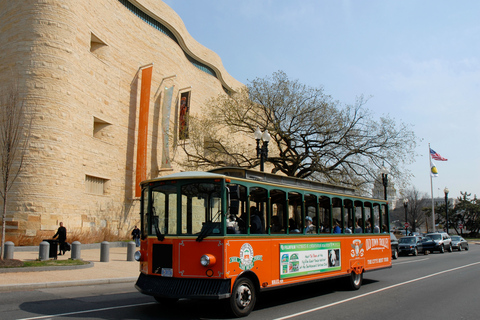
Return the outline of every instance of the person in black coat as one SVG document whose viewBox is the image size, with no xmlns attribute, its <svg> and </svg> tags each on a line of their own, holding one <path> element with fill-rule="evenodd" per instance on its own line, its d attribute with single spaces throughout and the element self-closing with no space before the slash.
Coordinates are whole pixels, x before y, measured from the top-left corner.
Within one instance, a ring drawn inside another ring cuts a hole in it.
<svg viewBox="0 0 480 320">
<path fill-rule="evenodd" d="M 67 231 L 65 227 L 63 226 L 63 222 L 60 222 L 59 224 L 60 226 L 57 231 L 53 238 L 54 240 L 58 235 L 59 247 L 59 251 L 58 255 L 62 255 L 62 250 L 64 255 L 66 250 L 65 244 L 67 236 Z"/>
<path fill-rule="evenodd" d="M 138 247 L 140 246 L 140 229 L 135 226 L 132 232 L 131 233 L 132 238 L 135 242 L 137 248 Z"/>
<path fill-rule="evenodd" d="M 257 209 L 258 208 L 252 207 L 250 209 L 250 225 L 251 223 L 250 232 L 252 234 L 264 234 L 265 232 L 260 214 Z"/>
</svg>

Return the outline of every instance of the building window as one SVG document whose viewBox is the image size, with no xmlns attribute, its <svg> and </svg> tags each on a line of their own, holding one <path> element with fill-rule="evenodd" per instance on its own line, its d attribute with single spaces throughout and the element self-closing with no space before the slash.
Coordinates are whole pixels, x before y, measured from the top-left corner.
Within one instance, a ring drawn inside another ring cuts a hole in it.
<svg viewBox="0 0 480 320">
<path fill-rule="evenodd" d="M 85 180 L 86 192 L 88 193 L 100 195 L 104 195 L 106 192 L 106 190 L 108 179 L 101 178 L 88 175 L 85 176 Z"/>
<path fill-rule="evenodd" d="M 107 51 L 108 47 L 106 43 L 99 39 L 95 34 L 91 33 L 90 50 L 90 52 L 96 56 L 101 59 L 105 59 L 107 55 Z"/>
<path fill-rule="evenodd" d="M 221 151 L 224 151 L 222 146 L 220 142 L 219 141 L 208 138 L 205 138 L 204 141 L 204 156 L 206 157 L 219 154 L 223 152 Z"/>
<path fill-rule="evenodd" d="M 96 139 L 104 140 L 106 141 L 109 136 L 109 129 L 111 125 L 111 123 L 109 123 L 96 117 L 93 117 L 94 121 L 93 126 L 93 137 L 98 138 Z"/>
</svg>

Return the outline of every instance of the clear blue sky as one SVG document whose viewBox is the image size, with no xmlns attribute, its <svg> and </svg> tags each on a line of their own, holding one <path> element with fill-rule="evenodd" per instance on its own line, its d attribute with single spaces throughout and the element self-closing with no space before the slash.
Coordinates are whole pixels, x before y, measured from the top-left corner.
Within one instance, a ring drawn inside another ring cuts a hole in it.
<svg viewBox="0 0 480 320">
<path fill-rule="evenodd" d="M 435 163 L 440 175 L 432 180 L 434 197 L 443 197 L 443 189 L 448 186 L 451 197 L 459 197 L 462 190 L 480 196 L 480 174 L 475 165 L 479 160 L 480 112 L 480 1 L 392 1 L 376 0 L 372 1 L 274 0 L 245 0 L 239 1 L 217 0 L 168 0 L 163 1 L 179 14 L 193 38 L 220 56 L 227 71 L 238 80 L 245 83 L 258 77 L 262 78 L 282 69 L 291 78 L 313 87 L 323 86 L 326 93 L 345 104 L 352 104 L 359 95 L 372 96 L 366 106 L 377 116 L 388 114 L 395 119 L 412 125 L 418 137 L 424 140 L 418 144 L 416 162 L 408 167 L 415 176 L 411 181 L 411 185 L 430 196 L 430 183 L 428 153 L 428 144 L 449 161 Z"/>
</svg>

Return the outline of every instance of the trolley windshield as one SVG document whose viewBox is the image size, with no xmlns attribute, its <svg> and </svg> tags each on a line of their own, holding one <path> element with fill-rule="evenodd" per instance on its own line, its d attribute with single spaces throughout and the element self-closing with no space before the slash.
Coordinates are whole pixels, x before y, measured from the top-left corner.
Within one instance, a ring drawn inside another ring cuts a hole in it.
<svg viewBox="0 0 480 320">
<path fill-rule="evenodd" d="M 220 182 L 208 182 L 188 181 L 185 180 L 181 181 L 163 181 L 150 184 L 148 188 L 144 189 L 143 206 L 145 230 L 148 230 L 148 235 L 153 235 L 160 239 L 165 235 L 196 235 L 198 240 L 200 240 L 209 235 L 218 235 L 222 234 L 221 221 L 222 213 L 222 190 Z"/>
</svg>

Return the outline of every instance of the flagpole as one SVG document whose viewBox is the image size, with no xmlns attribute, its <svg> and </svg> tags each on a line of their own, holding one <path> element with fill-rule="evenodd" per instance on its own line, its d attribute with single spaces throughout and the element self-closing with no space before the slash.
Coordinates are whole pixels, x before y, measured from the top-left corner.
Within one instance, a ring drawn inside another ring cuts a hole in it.
<svg viewBox="0 0 480 320">
<path fill-rule="evenodd" d="M 429 161 L 430 175 L 431 193 L 431 197 L 432 215 L 432 229 L 434 233 L 435 231 L 435 210 L 434 205 L 433 188 L 433 184 L 431 162 L 430 144 L 429 142 L 428 147 Z"/>
</svg>

